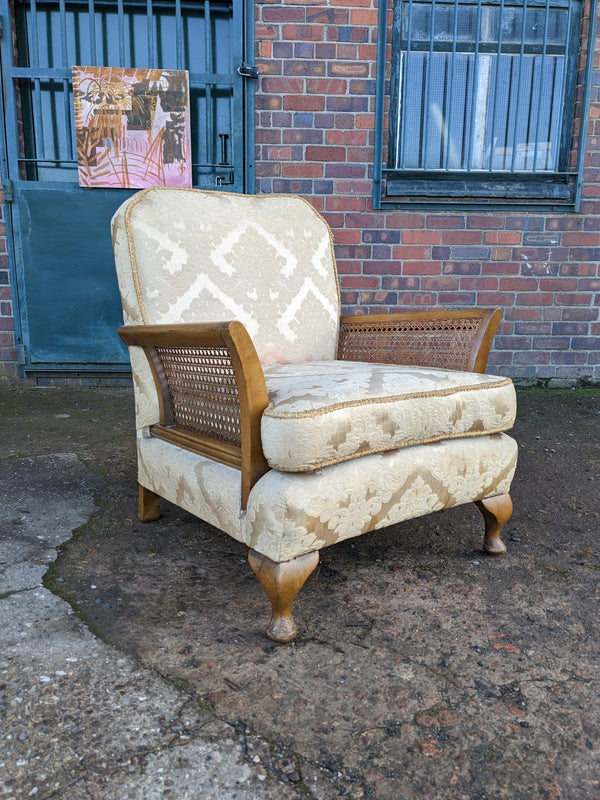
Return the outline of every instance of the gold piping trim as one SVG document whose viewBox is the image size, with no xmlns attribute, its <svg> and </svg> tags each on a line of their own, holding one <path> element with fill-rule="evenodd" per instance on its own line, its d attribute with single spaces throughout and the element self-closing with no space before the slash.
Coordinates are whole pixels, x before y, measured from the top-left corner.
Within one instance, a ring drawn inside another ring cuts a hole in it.
<svg viewBox="0 0 600 800">
<path fill-rule="evenodd" d="M 275 419 L 296 419 L 320 416 L 342 409 L 377 404 L 385 404 L 398 402 L 406 400 L 421 399 L 432 397 L 442 397 L 469 391 L 475 391 L 495 387 L 501 387 L 512 385 L 512 379 L 504 378 L 498 381 L 490 381 L 469 386 L 461 386 L 444 389 L 432 390 L 428 392 L 414 392 L 406 394 L 383 397 L 366 398 L 362 400 L 348 401 L 306 411 L 290 412 L 280 412 L 274 411 L 274 405 L 271 401 L 262 415 Z"/>
<path fill-rule="evenodd" d="M 131 213 L 133 209 L 149 192 L 166 190 L 180 192 L 191 192 L 206 195 L 216 195 L 230 197 L 236 197 L 254 198 L 262 200 L 281 199 L 292 199 L 299 200 L 308 205 L 312 212 L 323 222 L 328 233 L 330 245 L 331 261 L 333 269 L 338 305 L 338 312 L 336 342 L 339 338 L 341 305 L 341 298 L 337 265 L 335 256 L 333 235 L 330 227 L 325 219 L 308 200 L 298 195 L 268 194 L 263 195 L 241 194 L 180 187 L 166 187 L 150 187 L 141 191 L 133 197 L 125 211 L 125 227 L 134 285 L 142 319 L 145 324 L 149 323 L 142 295 L 131 228 Z"/>
<path fill-rule="evenodd" d="M 318 469 L 353 460 L 359 459 L 365 456 L 385 453 L 405 449 L 410 447 L 430 444 L 451 439 L 485 437 L 503 433 L 512 428 L 512 424 L 487 431 L 469 431 L 450 434 L 442 434 L 430 438 L 395 444 L 390 446 L 361 451 L 335 459 L 325 460 L 309 467 L 295 468 L 284 468 L 273 463 L 267 459 L 268 464 L 271 468 L 283 473 L 312 473 Z"/>
</svg>

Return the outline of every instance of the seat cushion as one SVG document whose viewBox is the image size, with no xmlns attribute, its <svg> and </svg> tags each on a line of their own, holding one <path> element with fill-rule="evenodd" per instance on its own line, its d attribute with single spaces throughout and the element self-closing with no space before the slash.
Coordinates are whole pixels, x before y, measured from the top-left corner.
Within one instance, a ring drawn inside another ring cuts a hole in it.
<svg viewBox="0 0 600 800">
<path fill-rule="evenodd" d="M 308 471 L 365 455 L 452 438 L 476 436 L 509 430 L 514 423 L 516 408 L 514 387 L 509 379 L 476 373 L 346 361 L 315 361 L 310 363 L 273 366 L 265 369 L 265 378 L 270 402 L 262 417 L 262 440 L 265 457 L 272 468 L 288 472 Z"/>
</svg>

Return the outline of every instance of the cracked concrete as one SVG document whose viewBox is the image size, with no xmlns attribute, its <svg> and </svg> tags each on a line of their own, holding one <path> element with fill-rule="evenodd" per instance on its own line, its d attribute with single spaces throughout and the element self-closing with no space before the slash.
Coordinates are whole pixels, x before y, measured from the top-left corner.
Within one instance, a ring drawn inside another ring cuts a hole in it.
<svg viewBox="0 0 600 800">
<path fill-rule="evenodd" d="M 97 511 L 93 495 L 104 487 L 103 481 L 85 468 L 75 453 L 62 453 L 0 461 L 0 483 L 4 497 L 0 525 L 0 687 L 2 724 L 0 730 L 0 792 L 6 800 L 29 797 L 68 800 L 138 800 L 200 798 L 278 798 L 284 795 L 274 780 L 250 771 L 234 728 L 211 714 L 151 670 L 142 668 L 130 657 L 100 640 L 75 616 L 70 605 L 42 586 L 42 578 L 57 555 L 56 548 Z"/>
</svg>

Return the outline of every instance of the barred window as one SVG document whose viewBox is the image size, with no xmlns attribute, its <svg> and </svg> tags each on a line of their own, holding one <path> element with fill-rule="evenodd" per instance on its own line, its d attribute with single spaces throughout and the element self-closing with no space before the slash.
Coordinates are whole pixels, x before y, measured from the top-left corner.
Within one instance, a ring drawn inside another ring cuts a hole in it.
<svg viewBox="0 0 600 800">
<path fill-rule="evenodd" d="M 387 96 L 378 98 L 382 128 L 387 115 L 387 131 L 379 130 L 382 138 L 381 158 L 387 150 L 381 173 L 382 201 L 401 198 L 470 198 L 472 202 L 514 201 L 574 204 L 577 184 L 577 153 L 572 147 L 582 3 L 572 0 L 394 0 L 391 29 L 391 56 L 378 62 L 389 70 L 389 82 L 379 81 L 378 90 Z M 386 15 L 386 31 L 379 31 L 384 42 L 389 22 Z"/>
</svg>

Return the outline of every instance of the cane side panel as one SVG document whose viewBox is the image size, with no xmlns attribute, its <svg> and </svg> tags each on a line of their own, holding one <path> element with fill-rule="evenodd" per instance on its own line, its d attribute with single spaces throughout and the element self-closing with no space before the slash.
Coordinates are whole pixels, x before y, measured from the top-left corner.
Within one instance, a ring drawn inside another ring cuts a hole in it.
<svg viewBox="0 0 600 800">
<path fill-rule="evenodd" d="M 361 361 L 442 368 L 452 370 L 484 372 L 494 333 L 500 318 L 500 311 L 476 310 L 472 311 L 449 311 L 404 313 L 385 315 L 366 315 L 342 317 L 340 331 L 338 354 L 339 360 Z"/>
<path fill-rule="evenodd" d="M 202 435 L 241 448 L 241 426 L 240 403 L 235 373 L 229 352 L 224 348 L 187 348 L 157 347 L 156 351 L 164 370 L 172 420 L 164 424 L 174 425 L 182 430 Z"/>
<path fill-rule="evenodd" d="M 127 326 L 118 330 L 125 344 L 143 347 L 152 368 L 159 397 L 160 423 L 150 426 L 151 435 L 241 470 L 242 509 L 246 504 L 249 492 L 256 481 L 268 468 L 262 450 L 260 439 L 260 419 L 268 401 L 262 368 L 248 334 L 239 322 L 198 325 L 158 326 Z"/>
</svg>

